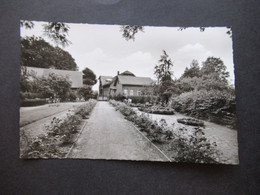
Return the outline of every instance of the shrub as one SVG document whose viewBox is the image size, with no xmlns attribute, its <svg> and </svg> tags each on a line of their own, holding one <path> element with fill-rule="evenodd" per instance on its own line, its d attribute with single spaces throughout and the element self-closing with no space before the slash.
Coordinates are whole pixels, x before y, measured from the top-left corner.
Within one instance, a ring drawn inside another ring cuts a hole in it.
<svg viewBox="0 0 260 195">
<path fill-rule="evenodd" d="M 26 107 L 35 106 L 44 105 L 46 103 L 46 99 L 41 99 L 35 98 L 37 99 L 21 99 L 20 102 L 20 106 L 22 107 Z"/>
<path fill-rule="evenodd" d="M 235 97 L 233 93 L 225 90 L 224 91 L 212 90 L 208 91 L 204 90 L 198 90 L 200 91 L 195 91 L 183 93 L 179 96 L 173 98 L 171 106 L 178 112 L 183 113 L 190 116 L 207 120 L 220 124 L 229 126 L 235 129 L 236 125 L 236 108 Z"/>
<path fill-rule="evenodd" d="M 220 152 L 216 149 L 216 145 L 217 146 L 215 142 L 211 143 L 209 141 L 204 135 L 204 133 L 200 127 L 196 127 L 192 130 L 194 131 L 189 131 L 185 128 L 181 128 L 176 132 L 174 132 L 173 137 L 174 137 L 171 143 L 170 144 L 170 148 L 173 152 L 173 159 L 178 162 L 185 162 L 206 163 L 219 163 L 220 161 Z"/>
<path fill-rule="evenodd" d="M 90 100 L 84 104 L 80 106 L 75 110 L 75 114 L 79 115 L 83 118 L 87 118 L 87 117 L 95 106 L 97 102 L 96 100 Z"/>
<path fill-rule="evenodd" d="M 204 122 L 196 119 L 190 118 L 180 118 L 182 119 L 177 119 L 177 122 L 180 123 L 187 125 L 194 126 L 199 126 L 204 127 Z"/>
<path fill-rule="evenodd" d="M 63 120 L 60 119 L 55 117 L 52 120 L 50 125 L 46 126 L 45 127 L 45 128 L 47 132 L 47 137 L 54 137 L 58 136 L 62 144 L 72 143 L 73 134 L 74 134 L 78 132 L 78 128 L 80 121 L 80 117 L 76 115 L 68 114 L 67 113 L 67 117 Z"/>
<path fill-rule="evenodd" d="M 108 101 L 118 110 L 129 120 L 135 123 L 140 129 L 140 130 L 145 132 L 147 136 L 152 142 L 160 144 L 168 143 L 168 150 L 167 152 L 172 154 L 173 161 L 182 162 L 210 163 L 218 163 L 220 160 L 220 154 L 216 147 L 216 142 L 212 143 L 204 136 L 204 132 L 200 127 L 196 127 L 189 131 L 185 128 L 174 129 L 174 123 L 171 127 L 166 123 L 165 119 L 162 119 L 158 122 L 151 119 L 148 114 L 138 114 L 130 107 L 121 102 L 117 102 L 113 100 Z"/>
<path fill-rule="evenodd" d="M 148 113 L 157 114 L 168 115 L 172 115 L 174 114 L 174 110 L 172 108 L 157 106 L 154 106 L 150 107 L 139 107 L 138 109 L 141 111 Z"/>
</svg>

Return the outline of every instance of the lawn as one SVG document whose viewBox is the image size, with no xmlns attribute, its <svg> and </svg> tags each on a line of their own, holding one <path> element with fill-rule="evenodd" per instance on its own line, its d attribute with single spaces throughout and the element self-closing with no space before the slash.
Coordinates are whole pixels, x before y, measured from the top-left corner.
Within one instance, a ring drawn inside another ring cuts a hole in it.
<svg viewBox="0 0 260 195">
<path fill-rule="evenodd" d="M 71 102 L 67 103 L 64 103 L 48 104 L 40 106 L 30 107 L 21 107 L 20 110 L 20 127 L 22 127 L 26 125 L 39 120 L 47 117 L 72 108 L 73 108 L 73 106 L 81 105 L 83 103 L 81 102 Z"/>
</svg>

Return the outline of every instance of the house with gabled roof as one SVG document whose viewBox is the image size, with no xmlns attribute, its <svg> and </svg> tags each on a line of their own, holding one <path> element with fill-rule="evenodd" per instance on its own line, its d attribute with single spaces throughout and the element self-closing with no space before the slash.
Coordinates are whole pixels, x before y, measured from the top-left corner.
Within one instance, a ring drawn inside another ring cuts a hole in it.
<svg viewBox="0 0 260 195">
<path fill-rule="evenodd" d="M 151 90 L 152 88 L 152 84 L 155 82 L 149 77 L 139 77 L 135 76 L 132 72 L 128 71 L 124 71 L 124 72 L 120 74 L 119 71 L 116 76 L 112 77 L 113 76 L 100 76 L 99 79 L 99 99 L 102 100 L 106 100 L 111 96 L 122 95 L 126 97 L 137 96 L 141 96 L 144 90 Z"/>
<path fill-rule="evenodd" d="M 68 79 L 71 83 L 71 88 L 74 89 L 75 89 L 83 87 L 83 73 L 79 71 L 63 70 L 55 69 L 51 68 L 49 69 L 45 68 L 31 67 L 26 66 L 25 69 L 26 67 L 27 72 L 34 75 L 38 77 L 43 77 L 41 76 L 47 77 L 49 74 L 54 73 L 54 74 L 68 78 Z"/>
</svg>

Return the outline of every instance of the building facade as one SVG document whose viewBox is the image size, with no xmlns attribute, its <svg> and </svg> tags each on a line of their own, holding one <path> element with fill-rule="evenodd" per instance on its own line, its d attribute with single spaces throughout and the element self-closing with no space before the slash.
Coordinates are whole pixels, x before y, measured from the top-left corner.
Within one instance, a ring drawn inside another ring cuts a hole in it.
<svg viewBox="0 0 260 195">
<path fill-rule="evenodd" d="M 152 90 L 152 85 L 154 81 L 149 77 L 139 77 L 135 76 L 132 72 L 126 71 L 120 74 L 118 72 L 117 76 L 113 77 L 109 76 L 100 76 L 99 79 L 99 99 L 102 100 L 106 100 L 110 97 L 121 95 L 125 96 L 127 98 L 133 96 L 140 96 L 144 94 L 144 90 L 148 92 Z"/>
</svg>

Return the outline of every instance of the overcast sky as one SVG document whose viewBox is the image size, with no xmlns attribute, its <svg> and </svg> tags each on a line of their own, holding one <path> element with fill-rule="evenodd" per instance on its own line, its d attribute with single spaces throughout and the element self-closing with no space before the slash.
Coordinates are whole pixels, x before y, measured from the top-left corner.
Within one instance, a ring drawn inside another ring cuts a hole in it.
<svg viewBox="0 0 260 195">
<path fill-rule="evenodd" d="M 210 56 L 218 57 L 222 59 L 227 68 L 230 73 L 230 82 L 234 83 L 234 68 L 233 61 L 232 40 L 226 33 L 227 27 L 218 27 L 206 28 L 205 32 L 200 32 L 199 28 L 188 28 L 180 32 L 177 27 L 158 27 L 144 26 L 144 32 L 139 32 L 136 36 L 135 41 L 130 40 L 126 41 L 122 36 L 122 32 L 120 32 L 120 26 L 116 25 L 104 25 L 82 24 L 69 23 L 70 28 L 68 39 L 73 43 L 63 49 L 69 52 L 75 60 L 80 71 L 87 67 L 94 71 L 98 78 L 100 75 L 111 76 L 115 76 L 118 71 L 122 72 L 128 70 L 132 72 L 137 76 L 151 77 L 154 80 L 154 67 L 160 58 L 163 48 L 168 53 L 174 64 L 173 68 L 174 76 L 178 79 L 184 71 L 185 67 L 189 67 L 192 60 L 197 59 L 200 65 Z M 21 36 L 41 36 L 47 41 L 54 45 L 44 34 L 42 26 L 43 22 L 33 22 L 36 24 L 32 30 L 21 28 Z M 99 89 L 96 83 L 94 90 Z"/>
</svg>

